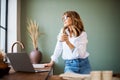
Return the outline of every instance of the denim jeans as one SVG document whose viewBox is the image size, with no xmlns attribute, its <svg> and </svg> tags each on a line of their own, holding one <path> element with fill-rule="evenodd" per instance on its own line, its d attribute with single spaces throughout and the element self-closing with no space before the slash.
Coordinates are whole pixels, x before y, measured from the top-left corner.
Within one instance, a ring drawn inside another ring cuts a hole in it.
<svg viewBox="0 0 120 80">
<path fill-rule="evenodd" d="M 65 67 L 64 72 L 73 72 L 81 74 L 89 74 L 91 70 L 91 68 L 88 58 L 82 59 L 78 58 L 80 59 L 67 60 L 65 60 Z"/>
</svg>

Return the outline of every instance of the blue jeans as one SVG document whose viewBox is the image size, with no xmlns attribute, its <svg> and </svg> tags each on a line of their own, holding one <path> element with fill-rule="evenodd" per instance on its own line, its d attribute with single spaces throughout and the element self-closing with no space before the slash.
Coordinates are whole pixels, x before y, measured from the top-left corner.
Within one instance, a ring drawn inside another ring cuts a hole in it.
<svg viewBox="0 0 120 80">
<path fill-rule="evenodd" d="M 80 59 L 67 60 L 65 60 L 65 67 L 64 72 L 73 72 L 81 74 L 89 74 L 91 70 L 91 68 L 88 58 L 82 59 L 78 58 Z"/>
</svg>

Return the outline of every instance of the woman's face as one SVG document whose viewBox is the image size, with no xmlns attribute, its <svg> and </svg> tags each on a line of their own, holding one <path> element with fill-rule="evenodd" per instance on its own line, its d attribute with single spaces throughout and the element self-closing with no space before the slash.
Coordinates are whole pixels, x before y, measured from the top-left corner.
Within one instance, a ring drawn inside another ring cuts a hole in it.
<svg viewBox="0 0 120 80">
<path fill-rule="evenodd" d="M 66 15 L 64 15 L 63 17 L 63 21 L 65 28 L 67 26 L 68 28 L 71 24 L 72 26 L 72 19 Z"/>
</svg>

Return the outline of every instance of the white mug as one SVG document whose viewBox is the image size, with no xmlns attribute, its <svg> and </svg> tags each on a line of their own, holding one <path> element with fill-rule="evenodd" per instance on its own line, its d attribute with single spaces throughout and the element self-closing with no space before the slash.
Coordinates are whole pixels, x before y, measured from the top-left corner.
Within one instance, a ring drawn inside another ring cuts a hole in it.
<svg viewBox="0 0 120 80">
<path fill-rule="evenodd" d="M 102 71 L 102 80 L 112 80 L 113 72 L 114 71 Z"/>
<path fill-rule="evenodd" d="M 91 80 L 101 80 L 102 78 L 102 72 L 100 71 L 92 71 L 90 72 Z"/>
</svg>

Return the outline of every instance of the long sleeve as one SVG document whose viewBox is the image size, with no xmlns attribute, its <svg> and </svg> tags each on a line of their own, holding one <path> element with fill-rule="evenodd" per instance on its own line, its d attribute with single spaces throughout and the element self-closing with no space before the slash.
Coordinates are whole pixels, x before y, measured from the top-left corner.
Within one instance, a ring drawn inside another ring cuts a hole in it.
<svg viewBox="0 0 120 80">
<path fill-rule="evenodd" d="M 64 42 L 60 42 L 60 37 L 61 33 L 59 33 L 58 38 L 58 39 L 53 55 L 51 56 L 51 60 L 55 62 L 58 62 L 58 58 L 62 53 L 62 58 L 65 60 L 75 59 L 80 58 L 85 58 L 89 56 L 89 54 L 86 50 L 88 41 L 86 32 L 82 32 L 80 36 L 76 37 L 69 37 L 69 39 L 70 43 L 74 45 L 75 49 L 74 47 L 74 50 L 71 50 L 68 45 Z"/>
<path fill-rule="evenodd" d="M 78 55 L 79 55 L 80 58 L 85 58 L 87 55 L 88 57 L 88 55 L 86 51 L 87 43 L 88 43 L 87 36 L 87 35 L 84 31 L 75 41 L 75 45 L 74 43 L 75 49 L 73 50 L 73 54 Z"/>
<path fill-rule="evenodd" d="M 89 56 L 89 54 L 86 50 L 87 42 L 88 44 L 87 36 L 86 32 L 82 32 L 80 36 L 76 37 L 69 37 L 69 39 L 70 43 L 74 45 L 75 48 L 72 50 L 70 49 L 68 45 L 64 42 L 62 43 L 63 49 L 62 58 L 65 60 L 75 59 L 80 58 L 85 58 Z"/>
<path fill-rule="evenodd" d="M 51 60 L 55 62 L 58 62 L 58 58 L 62 52 L 63 48 L 62 43 L 60 40 L 61 32 L 60 32 L 57 37 L 57 41 L 55 49 L 53 55 L 51 56 Z"/>
</svg>

